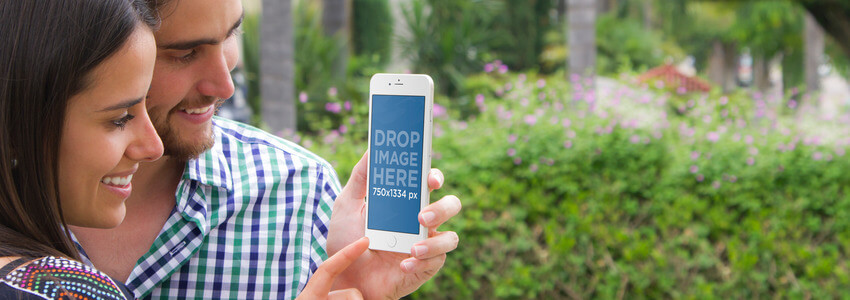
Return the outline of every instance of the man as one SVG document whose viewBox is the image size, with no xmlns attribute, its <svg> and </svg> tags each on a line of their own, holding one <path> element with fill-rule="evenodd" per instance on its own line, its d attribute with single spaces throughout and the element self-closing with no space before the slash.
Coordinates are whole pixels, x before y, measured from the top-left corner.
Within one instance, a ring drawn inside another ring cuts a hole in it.
<svg viewBox="0 0 850 300">
<path fill-rule="evenodd" d="M 341 190 L 334 171 L 327 162 L 298 146 L 248 126 L 212 116 L 221 99 L 226 99 L 235 91 L 229 74 L 238 60 L 236 37 L 242 16 L 241 0 L 149 0 L 162 18 L 161 27 L 155 35 L 158 50 L 154 76 L 147 101 L 147 109 L 165 147 L 165 156 L 158 161 L 141 166 L 132 181 L 133 193 L 126 202 L 127 216 L 118 228 L 107 230 L 71 228 L 87 262 L 117 279 L 125 280 L 139 298 L 270 299 L 295 298 L 324 259 L 364 236 L 365 161 L 361 160 L 345 188 Z M 436 228 L 461 210 L 457 197 L 449 196 L 428 206 L 420 215 L 420 223 L 429 228 L 429 238 L 413 247 L 413 256 L 368 250 L 332 282 L 335 289 L 356 288 L 367 298 L 398 298 L 413 291 L 430 278 L 442 267 L 448 252 L 456 248 L 458 240 L 454 232 L 437 233 Z M 432 189 L 441 187 L 443 179 L 439 170 L 432 170 L 428 184 Z"/>
</svg>

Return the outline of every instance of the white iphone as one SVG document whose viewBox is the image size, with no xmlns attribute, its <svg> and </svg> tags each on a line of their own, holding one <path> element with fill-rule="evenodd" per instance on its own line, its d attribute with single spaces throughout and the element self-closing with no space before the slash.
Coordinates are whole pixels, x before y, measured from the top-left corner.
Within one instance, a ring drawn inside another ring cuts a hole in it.
<svg viewBox="0 0 850 300">
<path fill-rule="evenodd" d="M 370 240 L 370 249 L 405 253 L 409 253 L 414 243 L 427 238 L 427 229 L 418 222 L 418 213 L 429 204 L 429 189 L 427 180 L 430 169 L 433 95 L 434 84 L 430 76 L 415 74 L 376 74 L 371 77 L 369 103 L 368 162 L 368 192 L 366 198 L 366 235 Z"/>
</svg>

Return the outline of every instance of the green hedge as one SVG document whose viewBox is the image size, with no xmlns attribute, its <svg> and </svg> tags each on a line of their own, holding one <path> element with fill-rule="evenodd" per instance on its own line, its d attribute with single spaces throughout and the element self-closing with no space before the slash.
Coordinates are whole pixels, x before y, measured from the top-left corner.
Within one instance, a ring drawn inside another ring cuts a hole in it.
<svg viewBox="0 0 850 300">
<path fill-rule="evenodd" d="M 439 274 L 410 297 L 415 299 L 570 298 L 824 298 L 844 298 L 850 283 L 847 260 L 850 243 L 850 165 L 844 152 L 849 141 L 846 129 L 836 126 L 839 137 L 832 140 L 799 130 L 797 124 L 808 122 L 848 125 L 838 120 L 818 120 L 783 104 L 784 98 L 765 102 L 759 95 L 708 96 L 658 95 L 646 102 L 641 96 L 616 96 L 625 108 L 662 110 L 661 117 L 635 122 L 627 111 L 603 108 L 556 77 L 541 82 L 532 75 L 489 77 L 493 90 L 470 96 L 481 111 L 465 120 L 457 120 L 452 112 L 435 118 L 434 165 L 446 174 L 446 186 L 431 198 L 456 193 L 464 204 L 463 212 L 440 229 L 457 231 L 462 241 Z M 350 138 L 342 136 L 308 138 L 308 146 L 333 162 L 345 181 L 351 168 L 366 148 L 362 138 Z M 672 104 L 674 98 L 685 99 L 681 116 Z M 438 97 L 438 103 L 448 107 L 451 100 Z"/>
</svg>

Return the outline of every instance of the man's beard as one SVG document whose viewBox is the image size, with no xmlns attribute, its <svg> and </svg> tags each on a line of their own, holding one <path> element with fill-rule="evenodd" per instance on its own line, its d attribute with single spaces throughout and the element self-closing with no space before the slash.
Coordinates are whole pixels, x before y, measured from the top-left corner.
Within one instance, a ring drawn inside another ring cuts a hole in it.
<svg viewBox="0 0 850 300">
<path fill-rule="evenodd" d="M 157 132 L 163 143 L 164 149 L 164 156 L 168 156 L 182 162 L 185 162 L 195 158 L 213 146 L 215 142 L 213 130 L 210 127 L 209 134 L 203 141 L 196 143 L 181 140 L 178 134 L 179 130 L 175 130 L 170 123 L 171 117 L 178 111 L 177 106 L 165 115 L 164 119 L 160 117 L 156 117 L 151 113 L 150 118 Z M 203 101 L 207 103 L 216 102 L 214 109 L 216 115 L 224 100 L 222 99 L 217 99 L 210 97 L 206 97 Z"/>
</svg>

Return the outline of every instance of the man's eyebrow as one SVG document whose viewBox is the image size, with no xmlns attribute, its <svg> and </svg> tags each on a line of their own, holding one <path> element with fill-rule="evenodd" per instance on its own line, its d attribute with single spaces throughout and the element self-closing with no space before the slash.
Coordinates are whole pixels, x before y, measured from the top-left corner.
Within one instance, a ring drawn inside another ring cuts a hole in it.
<svg viewBox="0 0 850 300">
<path fill-rule="evenodd" d="M 189 41 L 180 41 L 168 44 L 158 46 L 158 48 L 170 50 L 190 50 L 199 46 L 204 45 L 216 45 L 222 41 L 211 38 L 205 38 L 201 39 Z M 233 25 L 225 36 L 225 38 L 232 36 L 239 26 L 241 25 L 244 18 L 244 12 L 237 21 Z"/>
<path fill-rule="evenodd" d="M 107 107 L 98 111 L 99 112 L 111 111 L 115 110 L 126 109 L 134 106 L 142 102 L 143 98 L 137 98 L 139 99 L 134 99 L 125 101 L 118 104 Z"/>
</svg>

